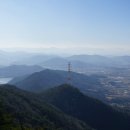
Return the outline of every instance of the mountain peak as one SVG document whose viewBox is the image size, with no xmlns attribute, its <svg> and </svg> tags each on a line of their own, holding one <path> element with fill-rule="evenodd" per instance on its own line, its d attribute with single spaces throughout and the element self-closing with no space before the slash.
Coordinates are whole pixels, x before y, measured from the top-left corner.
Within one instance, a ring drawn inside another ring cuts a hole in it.
<svg viewBox="0 0 130 130">
<path fill-rule="evenodd" d="M 63 101 L 65 99 L 67 101 L 69 101 L 74 98 L 77 100 L 79 100 L 75 98 L 79 97 L 84 95 L 80 92 L 80 90 L 76 88 L 69 84 L 63 84 L 57 87 L 55 87 L 45 91 L 46 92 L 41 93 L 45 96 L 44 97 L 47 97 L 44 95 L 47 95 L 48 98 L 48 94 L 49 95 L 54 98 L 57 99 L 61 99 L 62 97 Z"/>
<path fill-rule="evenodd" d="M 56 89 L 60 91 L 64 90 L 62 91 L 66 92 L 64 91 L 73 91 L 80 92 L 78 89 L 70 84 L 63 84 L 57 87 L 51 89 Z"/>
</svg>

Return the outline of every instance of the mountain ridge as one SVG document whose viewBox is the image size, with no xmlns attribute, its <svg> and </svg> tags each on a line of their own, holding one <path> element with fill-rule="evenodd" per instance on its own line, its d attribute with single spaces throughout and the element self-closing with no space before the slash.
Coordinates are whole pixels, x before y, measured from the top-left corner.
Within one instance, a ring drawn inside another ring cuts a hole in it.
<svg viewBox="0 0 130 130">
<path fill-rule="evenodd" d="M 33 66 L 29 65 L 31 66 L 27 65 L 11 65 L 9 66 L 8 66 L 0 68 L 0 77 L 14 77 L 21 76 L 29 74 L 40 71 L 42 71 L 44 68 L 40 66 L 36 65 L 31 65 Z"/>
<path fill-rule="evenodd" d="M 46 101 L 61 109 L 64 112 L 85 122 L 94 128 L 98 130 L 129 130 L 130 128 L 130 123 L 129 125 L 130 117 L 126 114 L 122 113 L 108 105 L 107 105 L 96 99 L 92 98 L 89 97 L 83 94 L 76 88 L 70 85 L 65 84 L 60 86 L 44 91 L 46 92 L 41 93 L 41 95 L 45 101 Z"/>
<path fill-rule="evenodd" d="M 28 76 L 22 80 L 22 77 L 21 79 L 17 81 L 17 79 L 14 79 L 8 83 L 11 84 L 15 85 L 20 88 L 23 89 L 30 91 L 36 92 L 40 92 L 45 89 L 46 89 L 63 84 L 64 84 L 68 82 L 67 77 L 68 77 L 68 73 L 67 71 L 55 70 L 51 70 L 47 69 L 42 71 L 34 73 Z M 91 89 L 95 87 L 100 88 L 101 86 L 101 85 L 97 77 L 93 75 L 92 76 L 88 76 L 83 74 L 72 72 L 71 73 L 71 77 L 73 78 L 71 82 L 72 85 L 77 87 L 83 92 L 87 92 L 87 89 Z"/>
<path fill-rule="evenodd" d="M 37 130 L 35 129 L 42 130 L 93 130 L 89 127 L 83 122 L 64 113 L 59 109 L 50 104 L 47 103 L 39 98 L 39 96 L 33 93 L 32 93 L 25 91 L 19 89 L 14 86 L 8 85 L 0 85 L 0 130 L 15 130 L 13 129 L 22 130 L 20 129 L 27 130 Z"/>
</svg>

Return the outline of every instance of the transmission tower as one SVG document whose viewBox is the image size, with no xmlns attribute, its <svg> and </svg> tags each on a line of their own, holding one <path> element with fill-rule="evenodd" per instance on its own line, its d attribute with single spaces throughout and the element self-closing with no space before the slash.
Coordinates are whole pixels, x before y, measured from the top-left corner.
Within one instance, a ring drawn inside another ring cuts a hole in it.
<svg viewBox="0 0 130 130">
<path fill-rule="evenodd" d="M 72 79 L 71 74 L 72 69 L 71 64 L 71 62 L 68 62 L 68 72 L 67 83 L 70 84 L 71 84 Z"/>
</svg>

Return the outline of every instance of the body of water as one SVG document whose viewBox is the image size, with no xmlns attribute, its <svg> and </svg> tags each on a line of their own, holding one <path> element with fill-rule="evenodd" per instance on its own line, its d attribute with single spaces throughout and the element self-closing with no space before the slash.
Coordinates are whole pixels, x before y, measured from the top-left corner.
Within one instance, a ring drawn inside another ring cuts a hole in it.
<svg viewBox="0 0 130 130">
<path fill-rule="evenodd" d="M 5 84 L 12 80 L 12 78 L 0 78 L 0 84 Z"/>
</svg>

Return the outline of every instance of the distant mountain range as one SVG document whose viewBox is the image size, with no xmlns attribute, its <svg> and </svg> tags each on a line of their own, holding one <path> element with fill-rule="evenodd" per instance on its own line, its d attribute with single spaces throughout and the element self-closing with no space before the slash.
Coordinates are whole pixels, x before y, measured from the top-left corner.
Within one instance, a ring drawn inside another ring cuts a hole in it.
<svg viewBox="0 0 130 130">
<path fill-rule="evenodd" d="M 16 64 L 20 64 L 31 65 L 42 65 L 43 62 L 47 61 L 56 57 L 57 57 L 59 56 L 52 55 L 38 54 L 34 54 L 29 57 L 27 57 L 21 60 L 16 61 Z"/>
<path fill-rule="evenodd" d="M 67 69 L 68 65 L 68 61 L 69 63 L 71 60 L 72 70 L 76 72 L 77 70 L 79 72 L 85 70 L 92 69 L 96 69 L 94 68 L 99 69 L 99 66 L 89 63 L 85 63 L 84 61 L 72 60 L 66 58 L 56 57 L 57 58 L 53 58 L 46 61 L 42 62 L 41 66 L 44 66 L 42 67 L 51 69 L 60 70 L 67 70 L 68 68 Z"/>
<path fill-rule="evenodd" d="M 37 72 L 43 70 L 43 67 L 36 65 L 31 66 L 25 65 L 10 65 L 12 66 L 2 67 L 0 69 L 0 77 L 16 77 L 25 75 L 35 73 L 33 72 Z"/>
<path fill-rule="evenodd" d="M 6 64 L 6 66 L 2 66 L 2 64 L 0 64 L 0 77 L 4 76 L 5 75 L 6 77 L 11 76 L 20 76 L 24 74 L 25 72 L 25 74 L 39 71 L 40 70 L 42 70 L 42 67 L 45 68 L 57 70 L 63 70 L 67 71 L 68 67 L 68 62 L 71 62 L 72 70 L 72 71 L 80 73 L 92 74 L 99 73 L 103 74 L 112 70 L 113 72 L 115 69 L 122 68 L 129 68 L 130 64 L 130 56 L 107 57 L 95 55 L 76 55 L 69 57 L 50 56 L 46 55 L 34 55 L 32 56 L 23 58 L 22 61 L 19 57 L 19 61 L 17 58 L 15 62 L 10 63 L 11 65 Z M 9 61 L 13 58 L 9 58 L 8 56 L 9 60 L 7 58 L 6 61 Z M 2 59 L 0 60 L 4 62 L 4 59 Z M 23 74 L 22 71 L 21 71 L 23 68 Z M 32 67 L 32 71 L 31 69 Z M 35 70 L 36 68 L 36 71 Z"/>
<path fill-rule="evenodd" d="M 130 56 L 110 56 L 92 55 L 82 55 L 84 54 L 79 55 L 65 56 L 67 57 L 63 56 L 50 55 L 39 53 L 35 53 L 17 52 L 8 52 L 0 51 L 0 66 L 11 65 L 15 64 L 16 65 L 38 65 L 52 69 L 60 69 L 64 70 L 66 69 L 66 65 L 68 61 L 72 62 L 74 67 L 74 69 L 86 69 L 93 68 L 110 67 L 129 67 L 130 65 Z"/>
<path fill-rule="evenodd" d="M 110 67 L 129 67 L 130 63 L 130 56 L 121 56 L 109 57 L 97 55 L 73 55 L 73 56 L 62 58 L 63 57 L 58 57 L 52 58 L 50 59 L 45 61 L 41 64 L 40 65 L 51 68 L 52 69 L 66 69 L 66 65 L 68 61 L 72 62 L 73 68 L 76 69 L 86 69 L 93 68 Z"/>
</svg>

